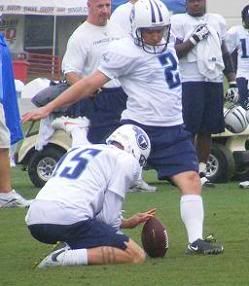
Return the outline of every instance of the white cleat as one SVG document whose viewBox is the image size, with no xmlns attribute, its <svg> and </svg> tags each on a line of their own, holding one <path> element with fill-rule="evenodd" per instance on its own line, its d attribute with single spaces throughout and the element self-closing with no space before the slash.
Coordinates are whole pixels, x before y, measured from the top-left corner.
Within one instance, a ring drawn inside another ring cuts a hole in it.
<svg viewBox="0 0 249 286">
<path fill-rule="evenodd" d="M 10 208 L 15 207 L 28 208 L 32 202 L 34 200 L 27 200 L 14 190 L 12 190 L 12 191 L 6 194 L 0 194 L 0 208 Z"/>
<path fill-rule="evenodd" d="M 155 192 L 157 191 L 157 187 L 153 186 L 150 185 L 143 180 L 139 180 L 135 186 L 131 189 L 130 188 L 130 192 Z"/>
<path fill-rule="evenodd" d="M 58 261 L 58 257 L 63 254 L 67 251 L 70 250 L 70 247 L 67 245 L 53 251 L 40 262 L 37 267 L 39 268 L 43 268 L 54 267 L 63 266 L 62 259 L 59 259 Z M 63 245 L 65 245 L 64 243 Z"/>
<path fill-rule="evenodd" d="M 59 117 L 53 120 L 52 125 L 52 126 L 55 130 L 60 129 L 65 131 L 70 134 L 74 128 L 89 128 L 90 122 L 86 117 L 80 117 L 74 118 L 63 116 L 61 117 Z"/>
</svg>

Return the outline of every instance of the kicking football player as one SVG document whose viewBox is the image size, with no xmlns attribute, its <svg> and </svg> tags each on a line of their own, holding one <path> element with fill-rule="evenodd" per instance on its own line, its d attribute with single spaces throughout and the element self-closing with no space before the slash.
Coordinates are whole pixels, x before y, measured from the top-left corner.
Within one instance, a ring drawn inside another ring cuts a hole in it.
<svg viewBox="0 0 249 286">
<path fill-rule="evenodd" d="M 146 221 L 155 214 L 155 208 L 143 213 L 139 213 L 125 220 L 121 216 L 122 204 L 129 187 L 133 186 L 137 179 L 149 155 L 151 147 L 148 135 L 138 126 L 127 124 L 116 129 L 107 139 L 106 144 L 81 145 L 70 149 L 58 163 L 51 178 L 41 190 L 30 207 L 26 217 L 26 222 L 33 237 L 42 243 L 54 244 L 59 241 L 64 243 L 41 261 L 38 268 L 60 266 L 94 264 L 141 263 L 146 259 L 143 249 L 135 242 L 121 232 L 119 228 L 132 228 Z"/>
<path fill-rule="evenodd" d="M 211 243 L 203 238 L 203 227 L 204 213 L 199 173 L 198 160 L 195 149 L 192 143 L 192 135 L 184 129 L 182 114 L 182 91 L 178 65 L 178 61 L 173 43 L 169 42 L 170 32 L 170 16 L 165 4 L 157 0 L 138 0 L 133 7 L 131 13 L 132 36 L 121 39 L 110 43 L 108 50 L 104 54 L 100 66 L 93 74 L 79 81 L 56 99 L 45 106 L 23 116 L 23 121 L 40 119 L 46 117 L 57 107 L 73 103 L 92 94 L 96 90 L 111 79 L 118 78 L 125 92 L 128 96 L 127 107 L 123 112 L 121 119 L 123 124 L 131 123 L 143 128 L 151 140 L 152 149 L 148 161 L 149 165 L 157 171 L 159 179 L 171 179 L 181 192 L 180 209 L 181 217 L 186 228 L 188 237 L 187 252 L 201 254 L 218 254 L 223 252 L 223 246 Z"/>
</svg>

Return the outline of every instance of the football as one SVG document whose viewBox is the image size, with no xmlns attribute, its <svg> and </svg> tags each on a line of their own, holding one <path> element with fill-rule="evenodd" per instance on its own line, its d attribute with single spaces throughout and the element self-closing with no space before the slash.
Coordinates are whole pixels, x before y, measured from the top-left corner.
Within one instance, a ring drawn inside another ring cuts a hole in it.
<svg viewBox="0 0 249 286">
<path fill-rule="evenodd" d="M 148 256 L 152 257 L 153 258 L 160 257 L 164 257 L 168 249 L 168 235 L 166 229 L 166 228 L 157 218 L 153 217 L 147 221 L 144 225 L 142 230 L 141 237 L 143 247 Z"/>
</svg>

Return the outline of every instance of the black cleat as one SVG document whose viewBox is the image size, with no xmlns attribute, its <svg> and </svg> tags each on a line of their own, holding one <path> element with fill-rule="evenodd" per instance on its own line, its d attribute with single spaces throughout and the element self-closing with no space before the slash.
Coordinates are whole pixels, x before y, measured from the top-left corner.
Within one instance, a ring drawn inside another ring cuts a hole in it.
<svg viewBox="0 0 249 286">
<path fill-rule="evenodd" d="M 194 254 L 213 255 L 217 255 L 223 253 L 224 249 L 222 245 L 216 244 L 212 242 L 207 239 L 203 240 L 201 239 L 197 239 L 197 240 L 187 246 L 186 254 Z"/>
</svg>

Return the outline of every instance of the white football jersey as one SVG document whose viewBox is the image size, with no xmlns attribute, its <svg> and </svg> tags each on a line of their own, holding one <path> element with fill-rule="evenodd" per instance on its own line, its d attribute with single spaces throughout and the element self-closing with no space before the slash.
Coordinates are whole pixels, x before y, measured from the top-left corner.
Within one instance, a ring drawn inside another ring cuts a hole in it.
<svg viewBox="0 0 249 286">
<path fill-rule="evenodd" d="M 123 111 L 121 119 L 130 119 L 145 125 L 154 126 L 175 126 L 183 123 L 182 114 L 182 101 L 181 92 L 182 92 L 179 72 L 178 67 L 178 61 L 173 44 L 168 44 L 167 50 L 161 54 L 151 54 L 144 51 L 142 47 L 135 45 L 132 37 L 128 37 L 111 43 L 107 51 L 104 55 L 98 70 L 99 70 L 111 79 L 118 78 L 124 91 L 128 96 L 127 105 L 127 109 Z"/>
<path fill-rule="evenodd" d="M 119 39 L 122 35 L 122 31 L 119 26 L 114 24 L 109 21 L 106 26 L 97 26 L 93 25 L 86 21 L 78 27 L 71 36 L 68 41 L 67 48 L 64 56 L 62 62 L 62 70 L 64 74 L 71 72 L 74 72 L 80 75 L 85 76 L 90 74 L 97 69 L 102 55 L 105 51 L 107 47 L 110 42 Z M 120 86 L 119 81 L 113 81 L 106 84 L 106 87 L 116 87 Z"/>
<path fill-rule="evenodd" d="M 120 27 L 124 32 L 125 35 L 127 35 L 131 34 L 131 23 L 130 16 L 133 5 L 131 2 L 127 2 L 127 3 L 120 5 L 114 10 L 111 16 L 110 21 L 120 26 Z"/>
<path fill-rule="evenodd" d="M 227 33 L 226 37 L 226 41 L 229 52 L 232 53 L 236 48 L 238 53 L 237 62 L 237 77 L 243 77 L 249 80 L 249 30 L 245 29 L 242 25 L 238 26 L 235 26 L 230 28 Z"/>
<path fill-rule="evenodd" d="M 191 35 L 199 24 L 206 24 L 214 29 L 218 34 L 221 44 L 224 39 L 225 41 L 226 27 L 226 23 L 224 18 L 220 14 L 215 14 L 207 13 L 200 17 L 193 17 L 186 13 L 184 14 L 177 14 L 171 16 L 171 27 L 172 31 L 178 40 L 182 41 L 186 41 Z M 196 46 L 191 51 L 191 55 L 192 59 L 188 61 L 188 56 L 183 57 L 179 61 L 180 66 L 180 70 L 182 77 L 182 82 L 191 81 L 208 81 L 204 76 L 200 74 L 197 63 L 197 59 Z M 221 73 L 219 77 L 213 81 L 215 82 L 223 82 L 223 74 Z"/>
<path fill-rule="evenodd" d="M 58 163 L 51 178 L 40 191 L 31 205 L 26 216 L 26 221 L 28 225 L 32 224 L 45 223 L 61 224 L 65 225 L 74 223 L 96 217 L 102 212 L 104 207 L 109 206 L 105 211 L 104 217 L 116 219 L 120 216 L 123 201 L 127 190 L 132 186 L 138 178 L 141 171 L 141 168 L 137 160 L 130 154 L 112 145 L 99 145 L 94 145 L 80 146 L 70 149 Z M 115 194 L 116 200 L 104 202 L 109 193 Z M 117 209 L 116 203 L 119 207 Z"/>
</svg>

